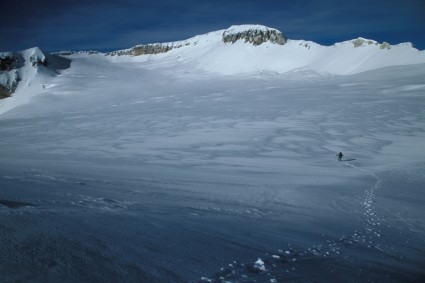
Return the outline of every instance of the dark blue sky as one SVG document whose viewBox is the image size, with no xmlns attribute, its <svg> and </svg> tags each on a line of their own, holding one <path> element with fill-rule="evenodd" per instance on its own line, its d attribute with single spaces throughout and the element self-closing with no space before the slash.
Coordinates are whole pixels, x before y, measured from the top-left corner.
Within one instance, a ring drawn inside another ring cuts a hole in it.
<svg viewBox="0 0 425 283">
<path fill-rule="evenodd" d="M 183 40 L 195 35 L 226 28 L 236 24 L 260 24 L 279 29 L 290 39 L 304 39 L 327 45 L 361 36 L 381 42 L 386 41 L 392 44 L 409 41 L 420 50 L 425 50 L 425 0 L 247 0 L 217 0 L 213 1 L 191 0 L 152 0 L 148 1 L 124 0 L 23 0 L 21 1 L 5 1 L 1 4 L 2 20 L 0 31 L 0 51 L 13 51 L 38 46 L 47 51 L 72 50 L 89 50 L 110 51 L 129 47 L 139 44 Z"/>
</svg>

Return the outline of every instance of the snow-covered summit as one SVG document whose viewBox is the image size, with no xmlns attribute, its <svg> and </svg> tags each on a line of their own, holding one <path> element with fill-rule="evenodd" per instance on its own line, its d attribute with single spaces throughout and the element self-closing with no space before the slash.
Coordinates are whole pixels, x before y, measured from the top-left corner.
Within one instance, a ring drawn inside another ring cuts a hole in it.
<svg viewBox="0 0 425 283">
<path fill-rule="evenodd" d="M 233 25 L 228 28 L 224 30 L 224 32 L 229 33 L 240 33 L 252 30 L 265 32 L 272 31 L 280 32 L 279 30 L 262 25 L 256 24 L 244 24 L 240 25 Z"/>
<path fill-rule="evenodd" d="M 12 100 L 7 103 L 1 103 L 0 106 L 2 112 L 12 108 L 27 100 L 31 97 L 43 91 L 48 81 L 58 73 L 58 70 L 65 69 L 70 67 L 70 60 L 65 58 L 54 55 L 44 53 L 40 48 L 36 47 L 16 52 L 4 52 L 0 53 L 0 99 L 7 98 L 14 95 Z M 15 98 L 15 93 L 19 93 Z"/>
<path fill-rule="evenodd" d="M 281 31 L 261 25 L 235 25 L 226 29 L 210 32 L 206 34 L 195 36 L 186 40 L 173 42 L 139 45 L 129 49 L 112 52 L 105 55 L 155 56 L 148 58 L 162 60 L 166 58 L 185 58 L 193 64 L 191 68 L 195 67 L 205 70 L 224 74 L 255 73 L 266 71 L 281 73 L 302 69 L 341 75 L 361 72 L 388 66 L 425 63 L 425 51 L 419 51 L 413 47 L 411 43 L 404 43 L 392 45 L 386 42 L 380 43 L 374 40 L 361 37 L 334 44 L 333 46 L 323 46 L 311 41 L 287 39 Z"/>
<path fill-rule="evenodd" d="M 380 43 L 377 41 L 371 39 L 367 39 L 362 37 L 358 37 L 358 38 L 353 39 L 333 44 L 335 45 L 333 46 L 348 46 L 356 48 L 363 47 L 377 47 L 380 49 L 391 49 L 392 45 L 391 46 L 388 42 L 384 42 Z M 403 43 L 399 45 L 403 45 L 408 46 L 412 47 L 414 46 L 410 43 Z"/>
<path fill-rule="evenodd" d="M 45 54 L 37 47 L 18 52 L 8 52 L 0 53 L 0 98 L 5 98 L 11 96 L 18 86 L 18 83 L 22 80 L 26 82 L 32 79 L 37 73 L 39 66 L 47 66 Z"/>
<path fill-rule="evenodd" d="M 278 35 L 279 31 L 273 29 L 255 30 L 256 34 L 261 30 L 266 37 L 270 35 L 271 40 L 259 40 L 260 44 L 251 43 L 256 41 L 254 33 L 248 34 L 251 29 L 234 27 L 221 32 L 225 37 L 229 35 L 231 44 L 223 42 L 199 45 L 179 50 L 174 50 L 167 56 L 178 56 L 192 59 L 196 67 L 205 70 L 228 75 L 246 73 L 260 73 L 264 72 L 283 73 L 299 70 L 303 70 L 340 75 L 347 75 L 390 66 L 416 64 L 425 63 L 425 51 L 416 50 L 410 43 L 391 45 L 385 42 L 379 44 L 377 41 L 359 38 L 335 44 L 331 46 L 324 46 L 311 41 L 287 39 L 282 35 L 280 44 L 274 35 Z"/>
<path fill-rule="evenodd" d="M 232 44 L 239 41 L 253 45 L 259 45 L 265 42 L 282 45 L 286 43 L 287 39 L 279 30 L 260 25 L 235 25 L 225 29 L 216 31 L 201 35 L 198 35 L 188 39 L 180 41 L 161 43 L 154 43 L 137 45 L 129 49 L 120 50 L 108 53 L 106 55 L 131 55 L 135 56 L 144 55 L 164 53 L 174 49 L 178 49 L 184 47 L 222 43 L 228 43 Z"/>
</svg>

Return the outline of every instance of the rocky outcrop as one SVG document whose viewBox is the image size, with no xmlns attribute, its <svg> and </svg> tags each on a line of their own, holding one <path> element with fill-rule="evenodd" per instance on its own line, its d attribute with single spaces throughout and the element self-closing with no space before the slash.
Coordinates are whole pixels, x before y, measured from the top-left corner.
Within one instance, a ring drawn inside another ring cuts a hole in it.
<svg viewBox="0 0 425 283">
<path fill-rule="evenodd" d="M 7 88 L 0 84 L 0 99 L 3 99 L 11 96 L 11 94 L 10 90 L 7 89 Z"/>
<path fill-rule="evenodd" d="M 223 37 L 222 39 L 224 43 L 234 43 L 239 40 L 243 40 L 246 43 L 250 43 L 254 45 L 259 45 L 265 42 L 269 41 L 275 44 L 283 45 L 287 42 L 287 38 L 279 31 L 275 29 L 271 29 L 266 27 L 262 27 L 260 28 L 254 28 L 242 29 L 230 28 L 223 32 Z"/>
<path fill-rule="evenodd" d="M 52 52 L 51 55 L 66 56 L 68 56 L 76 54 L 85 54 L 89 55 L 98 54 L 104 54 L 98 51 L 60 51 L 58 52 Z"/>
<path fill-rule="evenodd" d="M 0 54 L 0 71 L 8 71 L 22 67 L 24 62 L 22 55 L 18 54 L 6 53 L 2 53 L 4 54 Z"/>
<path fill-rule="evenodd" d="M 18 69 L 24 65 L 24 59 L 21 54 L 16 53 L 2 53 L 0 56 L 0 99 L 6 98 L 11 96 L 15 91 L 20 80 L 20 77 L 18 73 Z"/>
<path fill-rule="evenodd" d="M 47 67 L 49 64 L 47 59 L 45 58 L 44 58 L 30 57 L 30 61 L 33 67 L 42 66 L 40 65 Z"/>
<path fill-rule="evenodd" d="M 358 38 L 351 41 L 353 44 L 355 48 L 360 47 L 364 47 L 370 45 L 380 46 L 378 47 L 381 49 L 391 49 L 391 45 L 388 43 L 387 42 L 379 43 L 376 41 L 362 38 Z"/>
<path fill-rule="evenodd" d="M 168 52 L 170 50 L 174 48 L 167 45 L 155 44 L 153 45 L 143 45 L 132 48 L 132 52 L 134 56 L 149 54 L 155 54 Z"/>
<path fill-rule="evenodd" d="M 188 46 L 191 44 L 189 41 L 182 43 L 166 43 L 162 44 L 158 43 L 156 44 L 138 45 L 133 47 L 129 49 L 116 51 L 108 53 L 105 54 L 107 55 L 127 55 L 138 56 L 143 55 L 156 54 L 165 53 L 173 49 L 175 49 L 180 48 L 184 46 Z"/>
<path fill-rule="evenodd" d="M 13 74 L 1 82 L 0 83 L 0 99 L 3 99 L 12 96 L 16 89 L 20 80 L 21 80 L 19 76 L 18 77 L 18 72 L 13 72 Z M 0 74 L 1 76 L 1 72 Z"/>
</svg>

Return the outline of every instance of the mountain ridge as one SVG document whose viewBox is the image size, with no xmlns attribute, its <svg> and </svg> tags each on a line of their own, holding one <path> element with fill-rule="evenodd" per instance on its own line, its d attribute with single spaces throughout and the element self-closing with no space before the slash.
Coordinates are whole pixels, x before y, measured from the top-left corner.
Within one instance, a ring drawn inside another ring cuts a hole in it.
<svg viewBox="0 0 425 283">
<path fill-rule="evenodd" d="M 286 44 L 288 40 L 297 41 L 307 41 L 322 46 L 336 46 L 347 43 L 352 43 L 354 47 L 363 47 L 371 44 L 388 49 L 395 46 L 404 45 L 409 46 L 417 50 L 410 41 L 396 44 L 390 44 L 386 42 L 380 43 L 372 39 L 368 39 L 361 37 L 355 38 L 340 42 L 337 42 L 332 45 L 322 45 L 313 41 L 289 39 L 284 35 L 284 33 L 276 29 L 261 25 L 233 25 L 226 29 L 214 31 L 199 35 L 194 36 L 184 40 L 166 42 L 162 42 L 139 44 L 132 47 L 108 52 L 92 51 L 64 51 L 52 52 L 52 54 L 62 55 L 66 56 L 74 54 L 101 54 L 109 56 L 122 55 L 133 55 L 131 56 L 147 55 L 165 53 L 173 49 L 177 49 L 183 47 L 187 47 L 197 45 L 199 41 L 223 41 L 223 43 L 234 43 L 240 40 L 244 40 L 245 43 L 253 43 L 254 39 L 253 38 L 254 34 L 263 32 L 265 34 L 260 43 L 252 45 L 261 45 L 261 44 L 269 41 L 282 45 Z"/>
<path fill-rule="evenodd" d="M 96 51 L 64 51 L 47 54 L 37 47 L 18 52 L 0 52 L 0 98 L 7 98 L 18 92 L 27 92 L 28 96 L 42 92 L 46 82 L 63 70 L 69 68 L 72 60 L 86 60 L 90 66 L 92 56 L 100 56 L 112 64 L 140 63 L 141 67 L 149 59 L 158 62 L 169 62 L 186 70 L 195 70 L 223 75 L 271 73 L 282 74 L 299 70 L 307 70 L 323 74 L 342 75 L 348 75 L 389 66 L 417 64 L 425 63 L 425 51 L 419 51 L 410 43 L 404 43 L 392 45 L 361 37 L 327 46 L 321 45 L 312 41 L 289 39 L 279 30 L 260 25 L 240 25 L 195 36 L 185 40 L 172 42 L 137 45 L 131 48 L 104 53 Z M 31 84 L 33 89 L 28 90 Z M 163 64 L 158 64 L 158 69 Z"/>
</svg>

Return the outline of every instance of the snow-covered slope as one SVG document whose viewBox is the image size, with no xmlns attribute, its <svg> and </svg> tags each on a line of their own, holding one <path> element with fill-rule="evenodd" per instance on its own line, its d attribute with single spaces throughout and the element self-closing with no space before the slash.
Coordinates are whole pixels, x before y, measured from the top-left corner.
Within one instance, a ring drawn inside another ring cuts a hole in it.
<svg viewBox="0 0 425 283">
<path fill-rule="evenodd" d="M 396 45 L 390 45 L 386 43 L 379 43 L 373 40 L 359 38 L 335 44 L 331 46 L 323 46 L 310 41 L 300 40 L 288 40 L 280 31 L 263 26 L 255 25 L 242 25 L 197 36 L 184 41 L 143 45 L 136 46 L 130 49 L 113 52 L 106 55 L 115 55 L 148 56 L 150 60 L 180 59 L 179 61 L 190 61 L 192 65 L 190 67 L 227 75 L 234 74 L 262 72 L 271 72 L 284 73 L 301 69 L 340 75 L 352 74 L 389 66 L 425 63 L 425 51 L 420 51 L 414 48 L 411 43 L 403 43 Z"/>
<path fill-rule="evenodd" d="M 353 74 L 389 66 L 425 63 L 425 51 L 416 50 L 410 43 L 391 45 L 362 38 L 337 43 L 332 46 L 323 46 L 310 41 L 298 40 L 289 40 L 278 30 L 259 25 L 241 25 L 193 37 L 184 41 L 139 45 L 132 48 L 103 54 L 98 52 L 60 52 L 55 55 L 46 55 L 38 48 L 33 48 L 17 53 L 0 53 L 1 62 L 0 79 L 0 97 L 6 97 L 15 92 L 14 98 L 7 102 L 0 102 L 0 112 L 4 112 L 25 101 L 30 97 L 42 92 L 49 85 L 49 81 L 57 70 L 69 67 L 69 61 L 60 59 L 59 55 L 74 60 L 86 60 L 86 65 L 95 64 L 100 56 L 105 64 L 104 68 L 116 68 L 116 64 L 140 64 L 140 68 L 152 69 L 172 66 L 177 68 L 182 73 L 190 72 L 211 73 L 222 75 L 273 73 L 280 74 L 297 71 L 311 71 L 322 74 L 331 74 L 342 75 Z M 157 62 L 150 66 L 145 62 Z M 56 62 L 56 66 L 51 65 Z"/>
<path fill-rule="evenodd" d="M 298 40 L 286 40 L 280 44 L 265 39 L 261 44 L 252 44 L 249 39 L 241 38 L 233 42 L 225 41 L 226 36 L 234 32 L 234 38 L 238 38 L 241 28 L 237 30 L 233 27 L 228 30 L 223 30 L 192 38 L 184 42 L 174 43 L 168 43 L 167 46 L 179 46 L 179 48 L 169 48 L 165 56 L 159 56 L 149 57 L 153 59 L 173 58 L 185 59 L 192 62 L 193 66 L 199 69 L 220 73 L 225 75 L 266 71 L 271 72 L 284 73 L 301 69 L 340 75 L 352 74 L 389 66 L 425 63 L 425 51 L 416 50 L 409 42 L 396 45 L 391 45 L 361 38 L 350 40 L 330 46 L 323 46 L 310 41 Z M 248 31 L 253 26 L 247 26 Z"/>
<path fill-rule="evenodd" d="M 5 102 L 0 103 L 0 112 L 4 112 L 30 99 L 31 97 L 40 93 L 48 86 L 47 83 L 57 74 L 59 70 L 69 68 L 70 64 L 70 60 L 54 55 L 46 54 L 37 47 L 17 52 L 8 52 L 0 53 L 0 98 L 7 98 L 13 95 L 13 99 L 8 99 L 7 103 Z"/>
<path fill-rule="evenodd" d="M 403 43 L 396 45 L 391 45 L 385 42 L 381 43 L 369 39 L 359 38 L 335 44 L 331 46 L 323 46 L 310 41 L 300 40 L 289 40 L 278 30 L 259 25 L 239 25 L 197 36 L 183 41 L 140 45 L 127 49 L 106 53 L 105 56 L 131 56 L 127 60 L 143 61 L 148 60 L 174 60 L 182 62 L 191 62 L 190 69 L 195 68 L 227 75 L 234 74 L 258 72 L 271 72 L 284 73 L 301 69 L 340 75 L 352 74 L 389 66 L 425 63 L 425 51 L 420 51 L 414 48 L 411 43 Z M 61 55 L 74 55 L 79 54 L 72 52 L 62 52 Z M 139 56 L 146 57 L 142 59 L 134 58 Z M 92 51 L 85 54 L 93 54 Z"/>
<path fill-rule="evenodd" d="M 71 67 L 54 76 L 55 60 L 35 49 L 22 52 L 22 61 L 5 60 L 3 76 L 14 70 L 23 77 L 13 97 L 0 100 L 0 238 L 0 282 L 153 282 L 422 282 L 425 277 L 425 174 L 424 152 L 425 128 L 425 64 L 386 67 L 352 75 L 328 75 L 323 73 L 348 73 L 391 64 L 420 63 L 421 53 L 406 45 L 389 47 L 360 39 L 326 47 L 305 41 L 277 42 L 276 32 L 249 30 L 240 27 L 233 30 L 230 42 L 223 42 L 223 31 L 197 37 L 164 53 L 136 56 L 132 55 L 112 56 L 94 52 L 70 53 Z M 337 162 L 335 153 L 343 151 L 345 161 Z"/>
<path fill-rule="evenodd" d="M 141 61 L 118 62 L 126 57 L 80 54 L 72 57 L 72 67 L 55 76 L 41 95 L 0 116 L 0 239 L 0 277 L 8 282 L 298 282 L 419 282 L 424 278 L 425 234 L 424 149 L 425 132 L 424 65 L 390 67 L 349 76 L 307 76 L 310 72 L 294 72 L 283 75 L 277 74 L 223 76 L 188 68 L 184 60 L 148 60 L 149 56 L 134 57 Z M 340 151 L 357 161 L 345 164 L 335 160 L 335 153 Z"/>
</svg>

